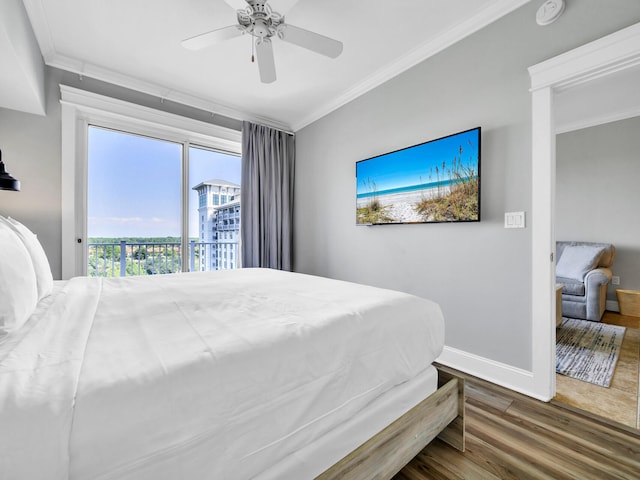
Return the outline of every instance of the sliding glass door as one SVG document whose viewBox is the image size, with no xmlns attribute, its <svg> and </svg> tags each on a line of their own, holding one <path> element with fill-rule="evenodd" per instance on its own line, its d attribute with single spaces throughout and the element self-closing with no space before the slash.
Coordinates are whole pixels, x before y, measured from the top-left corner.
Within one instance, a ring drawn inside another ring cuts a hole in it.
<svg viewBox="0 0 640 480">
<path fill-rule="evenodd" d="M 88 276 L 118 276 L 181 272 L 181 180 L 182 144 L 91 126 L 88 133 L 87 235 L 88 239 Z"/>
<path fill-rule="evenodd" d="M 87 274 L 91 276 L 119 276 L 146 275 L 234 268 L 239 266 L 240 192 L 240 157 L 183 142 L 170 141 L 96 126 L 89 126 L 87 143 Z"/>
<path fill-rule="evenodd" d="M 189 164 L 189 237 L 190 248 L 189 271 L 201 271 L 239 268 L 240 210 L 240 166 L 240 157 L 200 147 L 190 146 L 188 150 Z"/>
</svg>

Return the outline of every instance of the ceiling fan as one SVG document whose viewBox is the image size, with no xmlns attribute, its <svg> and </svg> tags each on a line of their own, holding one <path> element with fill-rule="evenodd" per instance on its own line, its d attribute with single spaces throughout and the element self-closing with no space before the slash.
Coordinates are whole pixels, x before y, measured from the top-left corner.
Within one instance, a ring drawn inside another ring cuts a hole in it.
<svg viewBox="0 0 640 480">
<path fill-rule="evenodd" d="M 275 63 L 272 44 L 272 37 L 277 37 L 284 41 L 294 44 L 332 58 L 337 58 L 341 53 L 344 46 L 341 42 L 319 34 L 285 23 L 284 15 L 273 10 L 266 0 L 225 0 L 232 8 L 236 9 L 237 19 L 237 24 L 215 30 L 186 39 L 181 42 L 182 46 L 188 49 L 197 50 L 246 34 L 252 35 L 255 39 L 255 48 L 258 64 L 260 78 L 263 83 L 273 83 L 276 79 Z M 279 0 L 278 4 L 287 9 L 293 6 L 298 0 Z"/>
</svg>

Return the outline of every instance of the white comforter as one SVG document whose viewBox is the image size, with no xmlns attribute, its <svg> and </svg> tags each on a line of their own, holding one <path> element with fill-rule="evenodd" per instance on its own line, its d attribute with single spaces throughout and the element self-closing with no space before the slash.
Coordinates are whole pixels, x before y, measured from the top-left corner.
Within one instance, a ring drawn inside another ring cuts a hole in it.
<svg viewBox="0 0 640 480">
<path fill-rule="evenodd" d="M 311 276 L 259 269 L 115 279 L 75 278 L 36 312 L 22 330 L 2 340 L 0 347 L 0 478 L 13 479 L 242 479 L 249 478 L 327 432 L 384 392 L 421 372 L 440 354 L 445 337 L 441 311 L 435 303 L 406 294 Z"/>
</svg>

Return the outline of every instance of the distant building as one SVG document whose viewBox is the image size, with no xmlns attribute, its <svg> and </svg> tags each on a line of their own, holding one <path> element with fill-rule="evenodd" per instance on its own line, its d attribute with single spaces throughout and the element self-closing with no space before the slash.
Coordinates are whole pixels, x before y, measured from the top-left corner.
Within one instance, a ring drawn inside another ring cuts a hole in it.
<svg viewBox="0 0 640 480">
<path fill-rule="evenodd" d="M 220 179 L 213 179 L 201 183 L 192 188 L 199 193 L 199 233 L 200 255 L 200 270 L 204 271 L 235 268 L 239 265 L 238 248 L 240 229 L 240 185 Z"/>
</svg>

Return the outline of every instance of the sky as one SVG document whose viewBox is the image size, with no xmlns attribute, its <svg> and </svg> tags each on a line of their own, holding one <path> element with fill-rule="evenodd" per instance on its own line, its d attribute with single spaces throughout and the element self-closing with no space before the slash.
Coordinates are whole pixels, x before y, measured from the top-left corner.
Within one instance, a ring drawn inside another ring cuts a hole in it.
<svg viewBox="0 0 640 480">
<path fill-rule="evenodd" d="M 180 236 L 180 201 L 182 144 L 181 144 L 90 126 L 88 152 L 88 237 L 149 237 Z M 189 150 L 189 237 L 198 237 L 198 194 L 191 188 L 203 181 L 217 178 L 240 184 L 240 157 L 191 146 Z"/>
<path fill-rule="evenodd" d="M 443 162 L 446 162 L 448 169 L 454 157 L 460 157 L 463 165 L 474 164 L 478 161 L 478 134 L 476 129 L 454 135 L 362 161 L 356 163 L 357 194 L 370 192 L 370 185 L 367 180 L 375 181 L 375 185 L 378 192 L 391 189 L 428 183 L 436 181 L 435 167 L 438 166 L 441 172 Z M 444 175 L 440 172 L 440 181 Z M 462 153 L 460 156 L 460 147 L 462 147 Z"/>
</svg>

